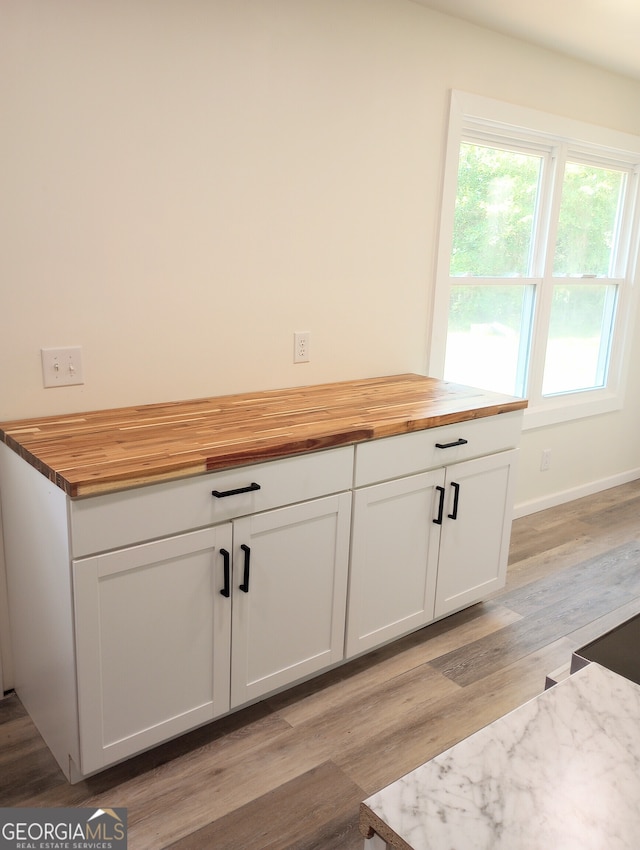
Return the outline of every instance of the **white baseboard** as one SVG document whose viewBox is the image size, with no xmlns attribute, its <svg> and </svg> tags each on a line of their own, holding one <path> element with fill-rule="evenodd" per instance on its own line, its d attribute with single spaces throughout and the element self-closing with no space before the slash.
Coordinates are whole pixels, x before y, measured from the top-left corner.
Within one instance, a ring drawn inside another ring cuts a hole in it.
<svg viewBox="0 0 640 850">
<path fill-rule="evenodd" d="M 640 478 L 640 467 L 608 478 L 590 482 L 575 488 L 553 493 L 543 497 L 518 504 L 514 508 L 513 518 L 518 518 L 590 495 Z"/>
</svg>

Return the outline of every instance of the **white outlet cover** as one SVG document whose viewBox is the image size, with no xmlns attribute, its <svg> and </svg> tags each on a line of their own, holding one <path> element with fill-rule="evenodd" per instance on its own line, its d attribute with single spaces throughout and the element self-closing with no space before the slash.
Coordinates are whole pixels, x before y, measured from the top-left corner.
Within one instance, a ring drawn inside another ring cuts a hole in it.
<svg viewBox="0 0 640 850">
<path fill-rule="evenodd" d="M 305 331 L 303 332 L 294 332 L 294 363 L 306 363 L 310 361 L 310 355 L 309 351 L 310 343 L 310 331 Z"/>
</svg>

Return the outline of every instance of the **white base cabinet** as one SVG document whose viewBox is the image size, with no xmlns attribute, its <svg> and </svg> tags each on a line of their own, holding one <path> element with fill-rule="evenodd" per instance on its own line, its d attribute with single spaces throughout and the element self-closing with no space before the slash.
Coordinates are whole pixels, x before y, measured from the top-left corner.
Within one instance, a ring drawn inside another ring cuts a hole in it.
<svg viewBox="0 0 640 850">
<path fill-rule="evenodd" d="M 521 420 L 518 413 L 417 432 L 362 444 L 356 448 L 355 485 L 346 648 L 347 659 L 423 626 L 440 617 L 477 602 L 504 585 L 506 575 L 514 493 L 515 467 Z M 370 484 L 383 476 L 389 480 Z"/>
<path fill-rule="evenodd" d="M 523 414 L 514 412 L 187 478 L 74 500 L 1 443 L 0 474 L 16 691 L 69 780 L 75 781 L 177 735 L 418 628 L 484 597 L 504 583 L 509 541 L 515 462 Z"/>
<path fill-rule="evenodd" d="M 68 779 L 76 781 L 343 660 L 353 472 L 353 447 L 343 447 L 74 501 L 2 443 L 0 457 L 13 643 L 16 647 L 16 691 Z"/>
<path fill-rule="evenodd" d="M 259 697 L 343 660 L 351 495 L 347 492 L 181 535 L 75 561 L 73 565 L 81 765 L 84 773 L 95 771 L 210 720 Z"/>
<path fill-rule="evenodd" d="M 343 493 L 242 518 L 221 525 L 74 561 L 73 570 L 81 769 L 85 775 L 195 727 L 277 689 L 343 660 L 348 563 L 351 493 Z"/>
</svg>

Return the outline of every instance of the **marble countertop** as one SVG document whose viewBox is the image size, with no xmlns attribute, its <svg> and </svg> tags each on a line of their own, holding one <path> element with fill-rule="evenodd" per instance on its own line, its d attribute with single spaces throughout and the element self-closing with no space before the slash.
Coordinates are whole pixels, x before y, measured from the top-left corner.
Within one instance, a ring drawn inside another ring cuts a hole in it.
<svg viewBox="0 0 640 850">
<path fill-rule="evenodd" d="M 640 845 L 640 686 L 592 662 L 570 677 L 368 798 L 361 806 L 361 829 L 364 835 L 373 830 L 393 848 L 416 850 L 575 850 L 636 850 Z"/>
</svg>

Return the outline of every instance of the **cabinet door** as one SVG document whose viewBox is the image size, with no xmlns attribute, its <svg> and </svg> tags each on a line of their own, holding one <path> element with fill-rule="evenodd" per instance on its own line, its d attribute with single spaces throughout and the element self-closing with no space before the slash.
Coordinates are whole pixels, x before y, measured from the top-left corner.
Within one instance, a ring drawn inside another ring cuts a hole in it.
<svg viewBox="0 0 640 850">
<path fill-rule="evenodd" d="M 454 465 L 447 469 L 445 508 L 441 537 L 436 596 L 435 615 L 439 617 L 479 601 L 492 592 L 504 586 L 508 558 L 515 477 L 515 466 L 518 450 L 513 450 Z"/>
<path fill-rule="evenodd" d="M 78 690 L 82 773 L 86 774 L 199 725 L 229 710 L 231 599 L 220 594 L 224 586 L 224 559 L 221 548 L 231 552 L 232 532 L 230 523 L 215 527 L 73 562 Z"/>
<path fill-rule="evenodd" d="M 329 666 L 343 659 L 351 494 L 344 493 L 244 518 L 234 521 L 234 565 L 231 705 L 235 707 Z"/>
<path fill-rule="evenodd" d="M 431 621 L 434 615 L 434 600 L 440 526 L 432 521 L 437 518 L 441 491 L 444 480 L 444 470 L 436 470 L 360 489 L 355 493 L 346 654 L 350 657 L 422 626 Z"/>
</svg>

